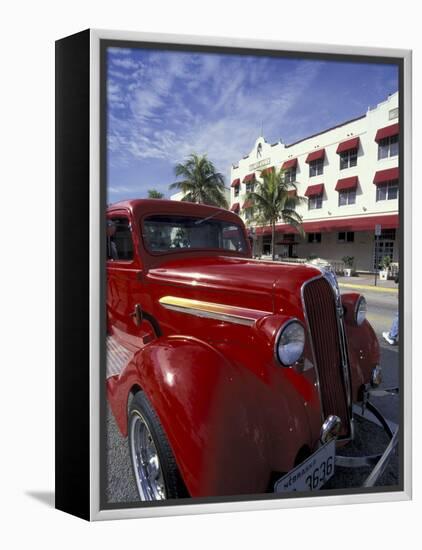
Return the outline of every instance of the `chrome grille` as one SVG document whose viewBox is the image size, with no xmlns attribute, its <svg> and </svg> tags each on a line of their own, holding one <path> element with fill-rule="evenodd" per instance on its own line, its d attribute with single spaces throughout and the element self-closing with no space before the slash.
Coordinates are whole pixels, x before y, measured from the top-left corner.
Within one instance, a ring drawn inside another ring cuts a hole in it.
<svg viewBox="0 0 422 550">
<path fill-rule="evenodd" d="M 303 290 L 304 303 L 319 380 L 320 391 L 324 417 L 332 414 L 338 416 L 342 422 L 340 437 L 344 438 L 350 436 L 350 419 L 346 381 L 344 377 L 341 344 L 335 298 L 331 284 L 324 278 L 318 278 L 305 284 Z"/>
</svg>

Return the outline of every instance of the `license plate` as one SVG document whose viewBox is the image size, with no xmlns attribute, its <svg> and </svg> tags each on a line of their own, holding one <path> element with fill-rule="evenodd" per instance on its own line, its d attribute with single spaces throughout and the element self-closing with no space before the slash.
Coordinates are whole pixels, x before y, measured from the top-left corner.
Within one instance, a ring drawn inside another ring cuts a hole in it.
<svg viewBox="0 0 422 550">
<path fill-rule="evenodd" d="M 274 487 L 275 492 L 279 493 L 313 491 L 320 489 L 334 474 L 335 452 L 335 440 L 331 440 L 315 452 L 310 457 L 277 481 Z"/>
</svg>

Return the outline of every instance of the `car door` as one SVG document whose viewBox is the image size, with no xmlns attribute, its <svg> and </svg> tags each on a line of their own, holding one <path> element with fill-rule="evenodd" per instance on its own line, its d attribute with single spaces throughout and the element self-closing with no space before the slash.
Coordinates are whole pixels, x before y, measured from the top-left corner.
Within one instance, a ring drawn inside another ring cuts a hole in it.
<svg viewBox="0 0 422 550">
<path fill-rule="evenodd" d="M 114 211 L 107 216 L 106 252 L 107 292 L 107 324 L 108 334 L 115 336 L 124 344 L 138 348 L 142 346 L 151 339 L 151 327 L 142 321 L 142 316 L 144 287 L 141 280 L 142 266 L 135 245 L 132 224 L 129 214 L 124 211 Z"/>
</svg>

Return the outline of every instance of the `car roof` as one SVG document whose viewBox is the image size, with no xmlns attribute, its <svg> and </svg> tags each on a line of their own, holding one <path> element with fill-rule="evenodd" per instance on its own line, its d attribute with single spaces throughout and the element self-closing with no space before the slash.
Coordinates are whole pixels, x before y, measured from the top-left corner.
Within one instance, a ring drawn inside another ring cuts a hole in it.
<svg viewBox="0 0 422 550">
<path fill-rule="evenodd" d="M 126 210 L 132 213 L 135 218 L 147 214 L 175 214 L 205 217 L 210 216 L 220 211 L 222 212 L 221 217 L 238 223 L 242 220 L 237 214 L 223 208 L 201 204 L 184 201 L 169 200 L 163 199 L 132 199 L 114 203 L 107 206 L 107 213 L 110 214 L 114 211 Z"/>
</svg>

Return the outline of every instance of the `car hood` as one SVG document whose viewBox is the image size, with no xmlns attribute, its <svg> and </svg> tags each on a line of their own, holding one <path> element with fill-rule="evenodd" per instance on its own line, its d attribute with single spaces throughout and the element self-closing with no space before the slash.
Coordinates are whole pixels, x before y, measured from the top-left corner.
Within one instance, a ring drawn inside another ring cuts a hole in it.
<svg viewBox="0 0 422 550">
<path fill-rule="evenodd" d="M 321 274 L 320 270 L 309 265 L 255 260 L 241 257 L 213 256 L 214 257 L 191 258 L 166 261 L 158 267 L 150 269 L 147 275 L 147 281 L 172 286 L 171 294 L 178 291 L 174 287 L 182 287 L 185 293 L 196 299 L 217 301 L 237 306 L 250 307 L 273 312 L 282 312 L 288 302 L 297 307 L 300 301 L 300 289 L 305 281 Z"/>
</svg>

